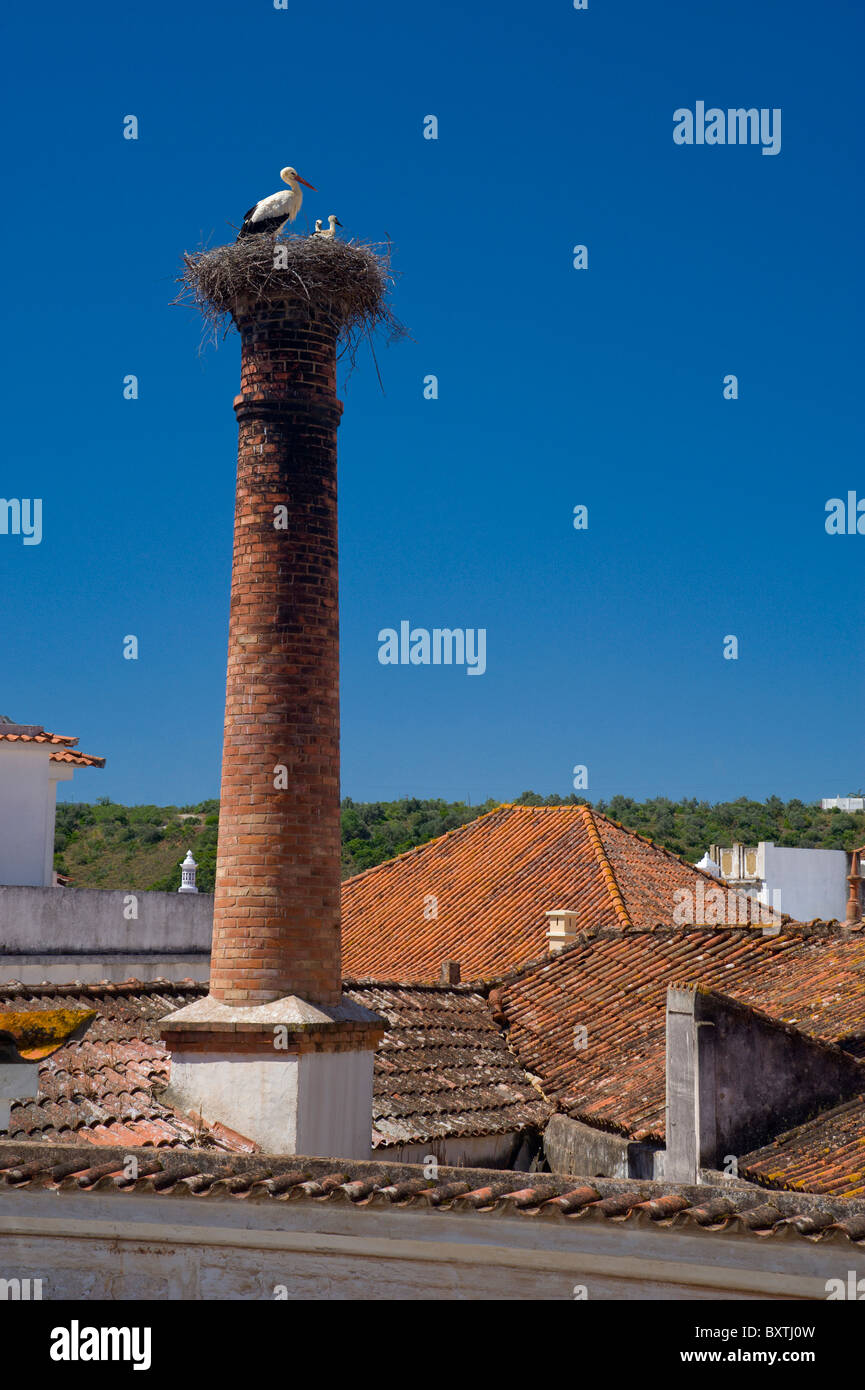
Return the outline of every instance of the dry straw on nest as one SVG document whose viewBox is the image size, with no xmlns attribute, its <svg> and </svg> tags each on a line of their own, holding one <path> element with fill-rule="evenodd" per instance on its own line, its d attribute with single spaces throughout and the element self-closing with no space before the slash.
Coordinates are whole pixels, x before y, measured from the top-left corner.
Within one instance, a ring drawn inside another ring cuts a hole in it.
<svg viewBox="0 0 865 1390">
<path fill-rule="evenodd" d="M 205 321 L 205 341 L 218 339 L 231 331 L 234 308 L 245 301 L 289 298 L 315 304 L 316 311 L 328 317 L 340 334 L 341 346 L 353 362 L 360 341 L 382 330 L 388 342 L 406 335 L 406 330 L 393 313 L 386 295 L 393 280 L 389 243 L 363 244 L 322 237 L 293 235 L 283 238 L 255 236 L 209 250 L 183 254 L 184 269 L 177 278 L 180 289 L 173 303 L 196 307 Z"/>
</svg>

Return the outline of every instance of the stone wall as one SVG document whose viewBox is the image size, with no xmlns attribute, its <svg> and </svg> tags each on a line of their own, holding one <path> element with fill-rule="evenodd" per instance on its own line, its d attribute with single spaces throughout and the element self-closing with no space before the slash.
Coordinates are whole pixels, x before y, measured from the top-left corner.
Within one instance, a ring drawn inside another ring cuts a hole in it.
<svg viewBox="0 0 865 1390">
<path fill-rule="evenodd" d="M 212 895 L 61 888 L 0 886 L 0 979 L 36 983 L 48 980 L 58 981 L 142 978 L 207 979 L 213 910 Z"/>
</svg>

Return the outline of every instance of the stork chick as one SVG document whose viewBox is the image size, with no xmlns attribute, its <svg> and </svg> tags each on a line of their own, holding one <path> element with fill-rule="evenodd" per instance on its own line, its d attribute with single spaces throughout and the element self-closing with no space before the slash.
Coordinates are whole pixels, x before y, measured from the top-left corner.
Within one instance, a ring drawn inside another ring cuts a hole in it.
<svg viewBox="0 0 865 1390">
<path fill-rule="evenodd" d="M 328 216 L 329 229 L 324 230 L 322 221 L 320 219 L 316 221 L 314 235 L 329 239 L 334 239 L 336 226 L 343 227 L 336 215 L 332 214 Z"/>
<path fill-rule="evenodd" d="M 313 191 L 318 191 L 299 175 L 291 165 L 280 170 L 280 177 L 289 187 L 289 191 L 278 192 L 262 199 L 246 212 L 236 241 L 252 235 L 270 234 L 275 236 L 286 222 L 294 222 L 300 210 L 303 199 L 301 184 Z"/>
</svg>

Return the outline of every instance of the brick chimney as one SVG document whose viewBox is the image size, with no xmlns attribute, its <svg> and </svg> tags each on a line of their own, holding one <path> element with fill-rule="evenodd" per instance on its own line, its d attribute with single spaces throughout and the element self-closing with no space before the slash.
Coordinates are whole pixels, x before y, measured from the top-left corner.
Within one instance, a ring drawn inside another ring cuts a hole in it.
<svg viewBox="0 0 865 1390">
<path fill-rule="evenodd" d="M 336 397 L 336 345 L 339 328 L 325 299 L 303 300 L 276 280 L 277 289 L 234 303 L 233 314 L 242 342 L 241 392 L 235 399 L 239 438 L 220 818 L 209 995 L 163 1020 L 162 1033 L 172 1052 L 171 1095 L 208 1119 L 224 1123 L 276 1152 L 370 1157 L 373 1053 L 383 1033 L 383 1022 L 342 995 L 340 916 L 339 693 L 336 433 L 343 407 Z"/>
</svg>

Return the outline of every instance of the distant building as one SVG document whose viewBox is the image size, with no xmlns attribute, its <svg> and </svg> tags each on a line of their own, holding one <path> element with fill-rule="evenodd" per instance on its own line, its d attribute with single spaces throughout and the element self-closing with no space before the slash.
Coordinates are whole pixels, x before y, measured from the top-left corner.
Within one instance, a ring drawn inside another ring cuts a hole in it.
<svg viewBox="0 0 865 1390">
<path fill-rule="evenodd" d="M 845 850 L 780 847 L 771 842 L 761 842 L 755 847 L 734 842 L 732 846 L 711 845 L 708 852 L 710 860 L 720 867 L 721 876 L 733 889 L 749 895 L 798 921 L 825 920 L 845 920 L 848 887 L 849 857 Z"/>
<path fill-rule="evenodd" d="M 865 810 L 865 797 L 859 796 L 848 796 L 844 797 L 825 798 L 821 799 L 821 810 L 839 809 L 847 813 Z"/>
<path fill-rule="evenodd" d="M 0 885 L 33 886 L 52 886 L 54 882 L 53 865 L 57 782 L 71 780 L 76 768 L 105 766 L 104 757 L 82 753 L 75 748 L 78 738 L 48 733 L 42 726 L 18 724 L 0 715 Z"/>
</svg>

